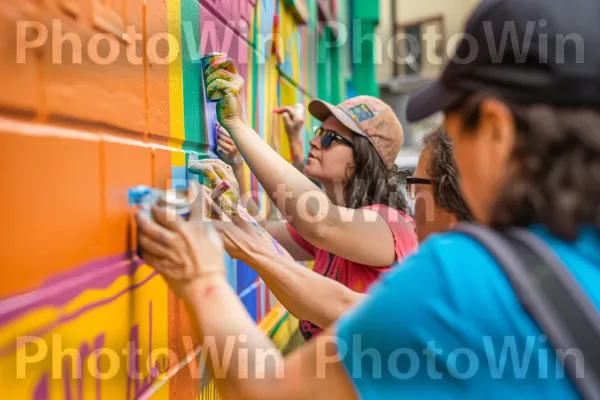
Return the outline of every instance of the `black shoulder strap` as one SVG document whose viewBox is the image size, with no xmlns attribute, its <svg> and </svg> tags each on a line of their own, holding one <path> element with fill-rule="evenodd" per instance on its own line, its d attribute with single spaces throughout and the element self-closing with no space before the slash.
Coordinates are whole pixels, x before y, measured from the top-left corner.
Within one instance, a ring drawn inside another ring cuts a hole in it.
<svg viewBox="0 0 600 400">
<path fill-rule="evenodd" d="M 585 400 L 600 400 L 600 315 L 580 286 L 552 251 L 538 238 L 524 229 L 513 229 L 502 234 L 475 224 L 461 223 L 454 230 L 471 236 L 486 248 L 498 262 L 503 269 L 524 308 L 542 329 L 555 349 L 570 377 Z"/>
</svg>

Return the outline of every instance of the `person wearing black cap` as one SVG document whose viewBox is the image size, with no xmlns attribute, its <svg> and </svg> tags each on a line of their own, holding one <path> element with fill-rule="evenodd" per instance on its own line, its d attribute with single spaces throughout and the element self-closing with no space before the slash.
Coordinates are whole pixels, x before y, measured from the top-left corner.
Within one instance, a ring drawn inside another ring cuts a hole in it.
<svg viewBox="0 0 600 400">
<path fill-rule="evenodd" d="M 223 277 L 226 271 L 219 261 L 223 251 L 209 225 L 179 221 L 176 228 L 193 234 L 188 246 L 194 261 L 180 268 L 156 266 L 186 303 L 203 337 L 215 338 L 220 353 L 230 347 L 227 338 L 245 334 L 234 350 L 245 350 L 246 357 L 236 355 L 226 372 L 213 368 L 220 391 L 228 399 L 355 399 L 482 398 L 597 399 L 600 390 L 583 392 L 582 380 L 598 387 L 594 369 L 576 370 L 599 360 L 597 355 L 583 361 L 575 348 L 555 348 L 520 300 L 527 292 L 517 293 L 497 260 L 477 241 L 458 231 L 432 236 L 412 255 L 373 286 L 366 298 L 325 332 L 283 360 L 275 351 L 265 358 L 263 354 L 273 345 L 257 330 Z M 478 222 L 491 228 L 523 227 L 559 259 L 592 308 L 586 314 L 597 321 L 600 304 L 600 61 L 600 23 L 600 2 L 588 0 L 492 0 L 482 2 L 468 21 L 465 39 L 437 82 L 411 95 L 407 110 L 410 121 L 443 110 L 446 131 L 452 139 L 464 197 Z M 492 45 L 500 43 L 505 30 L 513 28 L 519 49 L 508 45 L 499 57 Z M 560 362 L 573 357 L 576 374 L 565 374 Z M 469 43 L 480 48 L 465 63 Z M 521 56 L 522 46 L 529 46 L 525 56 Z"/>
</svg>

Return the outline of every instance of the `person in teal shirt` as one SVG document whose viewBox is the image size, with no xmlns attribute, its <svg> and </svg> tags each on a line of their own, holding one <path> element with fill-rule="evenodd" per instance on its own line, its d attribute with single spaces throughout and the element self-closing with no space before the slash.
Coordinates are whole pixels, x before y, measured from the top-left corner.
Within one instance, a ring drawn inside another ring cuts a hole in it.
<svg viewBox="0 0 600 400">
<path fill-rule="evenodd" d="M 284 359 L 265 334 L 258 329 L 228 283 L 224 260 L 224 247 L 214 225 L 201 219 L 208 198 L 196 200 L 188 220 L 169 220 L 165 209 L 153 208 L 154 221 L 143 214 L 137 216 L 146 263 L 156 268 L 166 279 L 172 291 L 183 300 L 210 361 L 211 372 L 223 397 L 230 399 L 287 400 L 378 399 L 513 399 L 579 399 L 576 383 L 567 378 L 544 332 L 527 314 L 495 259 L 473 240 L 455 231 L 427 238 L 419 251 L 391 269 L 348 314 Z M 544 241 L 557 255 L 598 310 L 600 306 L 600 59 L 596 44 L 600 42 L 600 2 L 592 0 L 483 0 L 468 20 L 464 38 L 438 80 L 412 94 L 407 105 L 407 119 L 415 121 L 444 111 L 444 127 L 452 142 L 463 195 L 477 223 L 499 230 L 511 227 L 525 227 Z M 224 93 L 217 107 L 234 105 L 242 82 L 222 65 L 206 78 L 209 98 L 219 87 Z M 235 124 L 235 112 L 221 113 L 220 123 Z M 564 349 L 568 357 L 581 358 L 576 349 Z M 235 145 L 250 145 L 241 132 Z"/>
<path fill-rule="evenodd" d="M 473 398 L 559 398 L 578 398 L 575 389 L 543 332 L 522 308 L 501 268 L 488 252 L 473 239 L 457 232 L 432 236 L 418 252 L 388 274 L 361 305 L 338 321 L 335 331 L 345 369 L 360 399 Z M 600 236 L 595 228 L 582 229 L 575 243 L 564 242 L 541 227 L 533 227 L 532 231 L 556 251 L 561 260 L 580 283 L 596 305 L 600 307 Z M 569 356 L 577 357 L 574 350 Z"/>
</svg>

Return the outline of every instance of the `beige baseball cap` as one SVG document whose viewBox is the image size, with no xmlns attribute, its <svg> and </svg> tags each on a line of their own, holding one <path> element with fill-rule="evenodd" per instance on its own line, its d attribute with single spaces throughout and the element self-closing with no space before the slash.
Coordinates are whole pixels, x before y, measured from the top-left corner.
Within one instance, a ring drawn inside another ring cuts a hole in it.
<svg viewBox="0 0 600 400">
<path fill-rule="evenodd" d="M 403 127 L 390 106 L 378 98 L 370 96 L 358 96 L 346 100 L 336 106 L 321 100 L 314 100 L 310 102 L 308 109 L 312 116 L 322 122 L 332 115 L 352 131 L 367 138 L 375 148 L 388 169 L 393 167 L 397 156 L 403 143 Z"/>
</svg>

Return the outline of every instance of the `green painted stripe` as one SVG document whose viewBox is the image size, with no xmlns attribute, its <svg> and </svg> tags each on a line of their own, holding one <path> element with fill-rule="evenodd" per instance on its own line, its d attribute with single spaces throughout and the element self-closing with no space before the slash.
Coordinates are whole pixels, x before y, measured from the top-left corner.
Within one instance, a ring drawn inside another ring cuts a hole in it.
<svg viewBox="0 0 600 400">
<path fill-rule="evenodd" d="M 199 152 L 201 156 L 207 155 L 208 145 L 205 138 L 206 126 L 202 85 L 199 56 L 200 42 L 200 8 L 198 0 L 181 0 L 182 44 L 181 42 L 183 82 L 184 120 L 185 136 L 183 149 Z"/>
<path fill-rule="evenodd" d="M 286 312 L 286 313 L 278 322 L 273 328 L 270 333 L 270 338 L 273 339 L 276 334 L 278 330 L 281 326 L 289 317 L 289 312 Z"/>
</svg>

